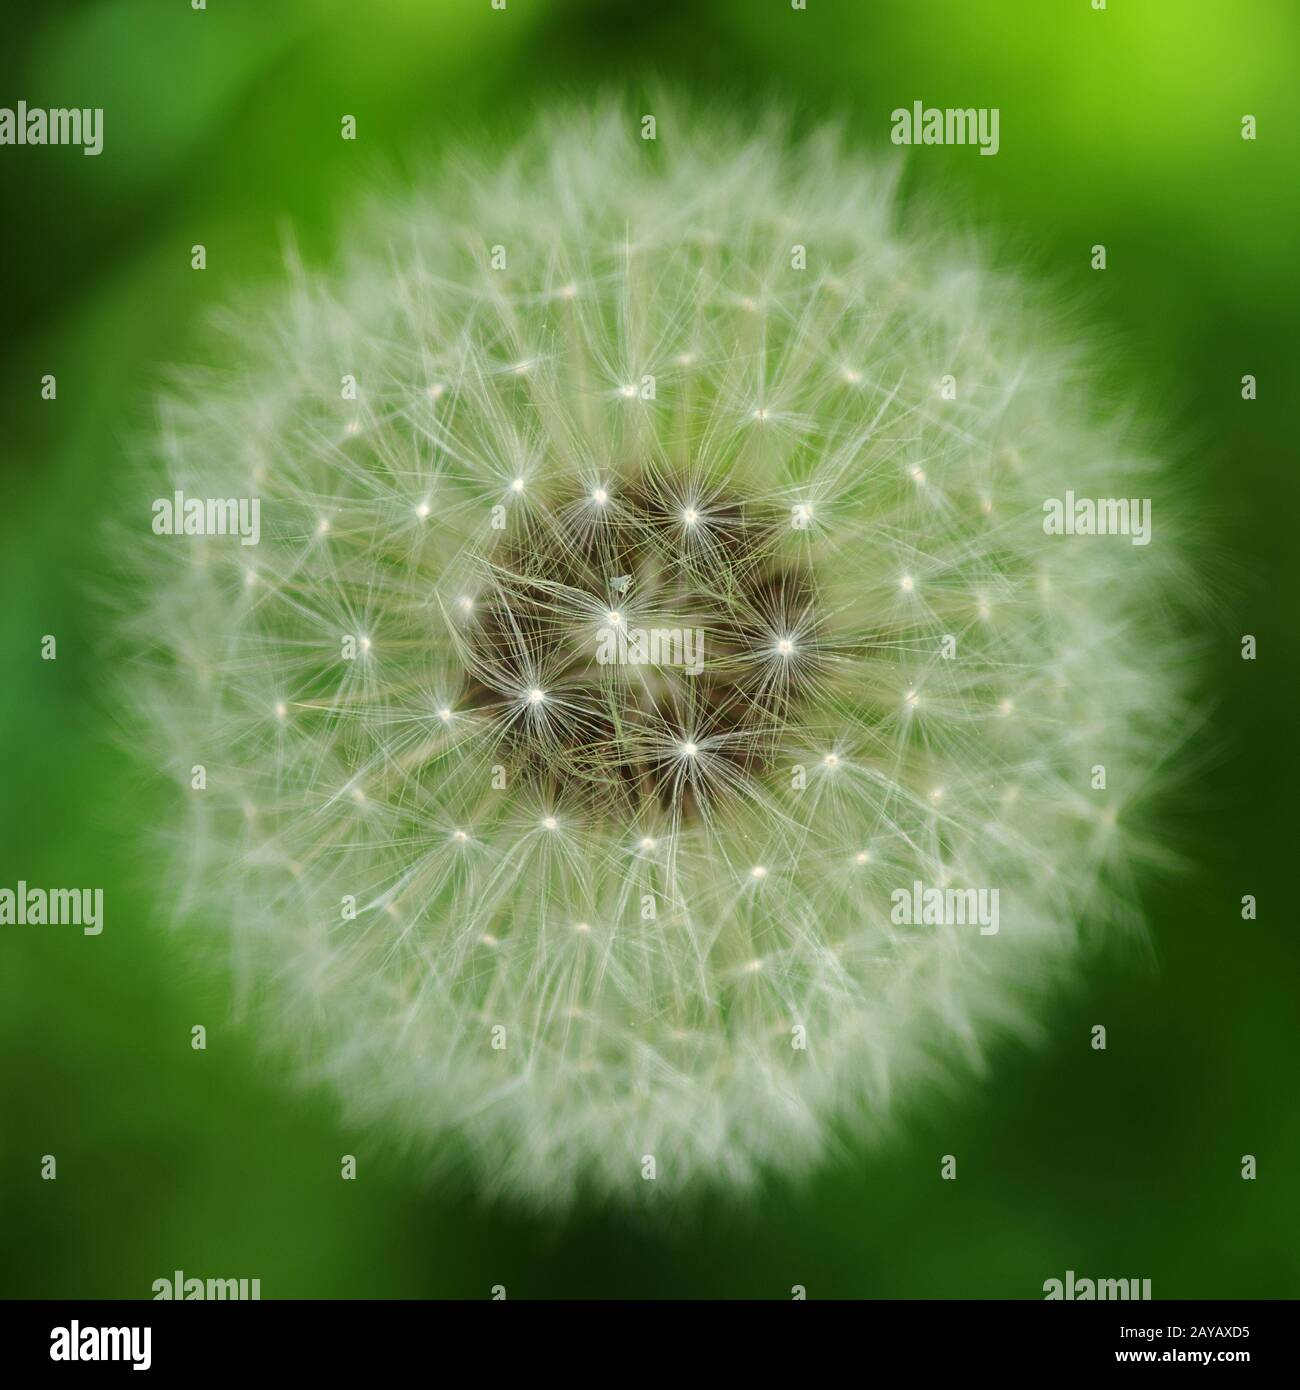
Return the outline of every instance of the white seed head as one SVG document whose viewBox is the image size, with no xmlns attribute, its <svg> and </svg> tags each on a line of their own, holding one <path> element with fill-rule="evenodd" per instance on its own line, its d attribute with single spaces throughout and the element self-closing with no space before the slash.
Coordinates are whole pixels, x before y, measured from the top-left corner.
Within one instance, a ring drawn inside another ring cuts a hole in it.
<svg viewBox="0 0 1300 1390">
<path fill-rule="evenodd" d="M 338 270 L 307 272 L 240 325 L 219 368 L 192 375 L 161 403 L 168 438 L 146 496 L 246 497 L 251 440 L 277 462 L 262 475 L 256 570 L 237 539 L 149 536 L 127 636 L 142 655 L 129 697 L 146 722 L 139 744 L 168 769 L 219 759 L 223 772 L 177 814 L 192 815 L 183 876 L 226 930 L 271 1034 L 337 1086 L 353 1117 L 397 1130 L 431 1161 L 455 1132 L 490 1190 L 567 1202 L 581 1186 L 633 1200 L 706 1179 L 733 1187 L 817 1162 L 841 1126 L 881 1130 L 891 1097 L 927 1089 L 937 1061 L 981 1063 L 990 1038 L 1023 1028 L 1079 957 L 1080 920 L 1136 915 L 1122 897 L 1142 820 L 1135 790 L 1150 788 L 1185 707 L 1168 615 L 1174 531 L 1156 496 L 1154 542 L 1044 534 L 1044 498 L 1150 496 L 1160 481 L 1131 417 L 1116 425 L 1094 403 L 1075 334 L 1043 295 L 893 202 L 894 175 L 824 136 L 795 147 L 781 131 L 678 119 L 650 162 L 623 111 L 553 118 L 501 169 L 454 163 L 438 182 L 360 214 Z M 892 893 L 942 882 L 1001 892 L 1000 934 L 894 922 Z M 598 661 L 595 642 L 607 622 L 629 653 L 641 625 L 679 634 L 655 659 Z M 820 274 L 774 274 L 795 226 L 823 260 Z M 466 247 L 508 243 L 513 280 L 490 276 Z M 344 372 L 366 384 L 365 429 L 336 396 Z M 633 577 L 636 607 L 607 608 L 611 574 Z M 1111 792 L 1089 790 L 1091 764 L 1106 763 Z M 951 372 L 960 398 L 938 399 L 931 383 Z M 659 1181 L 642 1183 L 637 1163 L 655 1153 Z M 791 767 L 821 764 L 836 776 L 791 777 Z"/>
</svg>

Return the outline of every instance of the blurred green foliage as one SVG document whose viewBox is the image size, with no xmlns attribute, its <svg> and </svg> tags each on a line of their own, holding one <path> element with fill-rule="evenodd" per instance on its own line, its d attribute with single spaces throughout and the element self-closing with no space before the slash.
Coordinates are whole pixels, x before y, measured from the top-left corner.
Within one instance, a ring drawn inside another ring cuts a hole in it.
<svg viewBox="0 0 1300 1390">
<path fill-rule="evenodd" d="M 53 1 L 10 14 L 0 60 L 0 104 L 104 106 L 105 151 L 0 148 L 4 209 L 0 606 L 0 881 L 104 884 L 108 924 L 102 937 L 10 927 L 0 937 L 0 1294 L 137 1298 L 171 1270 L 261 1278 L 264 1296 L 485 1297 L 498 1282 L 513 1296 L 786 1296 L 797 1282 L 813 1297 L 1041 1297 L 1042 1280 L 1065 1272 L 1152 1278 L 1156 1296 L 1300 1296 L 1296 1257 L 1300 1123 L 1295 1102 L 1297 969 L 1284 879 L 1295 839 L 1294 436 L 1299 8 L 1290 0 L 1113 0 L 1099 13 L 1085 0 L 810 0 L 802 13 L 783 0 L 511 0 L 503 13 L 484 0 L 213 0 L 200 12 L 184 0 Z M 340 1124 L 331 1097 L 293 1091 L 233 1016 L 226 982 L 199 969 L 165 925 L 167 895 L 139 835 L 161 804 L 117 740 L 110 696 L 115 654 L 92 594 L 115 592 L 100 527 L 127 503 L 123 463 L 164 365 L 201 355 L 205 312 L 232 291 L 276 276 L 286 227 L 319 260 L 360 192 L 462 142 L 495 149 L 551 101 L 621 91 L 637 102 L 661 87 L 759 112 L 775 99 L 804 127 L 832 115 L 863 149 L 888 151 L 889 110 L 909 104 L 999 106 L 1003 148 L 993 160 L 956 147 L 912 151 L 905 184 L 1079 298 L 1111 354 L 1116 399 L 1142 396 L 1166 412 L 1171 466 L 1202 518 L 1204 722 L 1177 756 L 1182 782 L 1164 826 L 1187 865 L 1143 884 L 1154 933 L 1152 957 L 1109 953 L 1049 1016 L 1042 1049 L 997 1048 L 987 1077 L 912 1109 L 898 1141 L 873 1154 L 848 1147 L 808 1183 L 634 1222 L 606 1210 L 545 1219 L 483 1204 L 454 1180 L 429 1188 L 405 1157 Z M 1259 662 L 1238 659 L 1240 633 L 1259 636 Z M 341 1154 L 359 1155 L 359 1181 L 339 1181 Z M 1258 894 L 1260 920 L 1241 922 L 1239 898 Z M 938 1180 L 943 1153 L 958 1155 L 958 1182 Z M 1104 276 L 1087 266 L 1094 241 L 1109 248 Z M 42 634 L 58 636 L 58 661 L 37 659 Z M 1108 1051 L 1088 1048 L 1092 1023 L 1107 1024 Z M 208 270 L 189 270 L 192 243 L 207 245 Z M 58 375 L 57 402 L 39 399 L 44 372 Z M 357 143 L 338 138 L 343 113 L 358 118 Z M 39 1180 L 44 1153 L 58 1156 L 58 1181 Z M 1259 118 L 1258 141 L 1239 138 L 1243 113 Z M 1259 378 L 1258 402 L 1239 398 L 1245 372 Z M 207 1025 L 208 1051 L 190 1050 L 192 1024 Z M 1240 1179 L 1244 1153 L 1258 1156 L 1258 1180 Z"/>
</svg>

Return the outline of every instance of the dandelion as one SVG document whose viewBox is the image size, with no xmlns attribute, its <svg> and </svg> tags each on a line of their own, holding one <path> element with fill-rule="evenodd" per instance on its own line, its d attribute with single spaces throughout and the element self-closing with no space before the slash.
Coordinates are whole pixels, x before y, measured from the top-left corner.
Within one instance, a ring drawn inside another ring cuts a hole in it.
<svg viewBox="0 0 1300 1390">
<path fill-rule="evenodd" d="M 980 1064 L 990 1039 L 1031 1025 L 1047 990 L 1080 960 L 1080 922 L 1133 915 L 1122 898 L 1140 807 L 1182 710 L 1162 548 L 1043 533 L 1042 500 L 1064 494 L 1137 496 L 1154 474 L 1131 430 L 1094 412 L 1077 349 L 1033 290 L 893 205 L 891 170 L 860 161 L 825 134 L 795 148 L 780 131 L 677 124 L 649 161 L 622 112 L 555 118 L 504 169 L 453 167 L 438 183 L 361 215 L 340 270 L 294 269 L 292 290 L 242 317 L 225 361 L 189 376 L 162 402 L 161 495 L 260 497 L 264 522 L 254 570 L 237 541 L 151 536 L 127 624 L 140 671 L 129 695 L 166 770 L 218 767 L 202 797 L 184 796 L 188 895 L 227 928 L 249 997 L 266 998 L 265 1029 L 337 1088 L 353 1118 L 400 1130 L 429 1161 L 458 1135 L 486 1188 L 544 1204 L 583 1189 L 650 1200 L 705 1180 L 741 1190 L 766 1170 L 806 1170 L 844 1128 L 879 1130 L 893 1096 L 927 1089 L 937 1062 Z M 891 922 L 890 893 L 915 882 L 1000 889 L 1000 933 Z M 595 659 L 604 626 L 701 632 L 702 668 Z M 511 280 L 488 273 L 475 250 L 487 241 L 511 246 Z M 345 374 L 366 385 L 364 432 L 336 393 Z M 794 226 L 821 273 L 785 272 Z M 1092 765 L 1107 765 L 1109 792 L 1090 789 Z M 951 400 L 931 389 L 941 374 L 960 383 Z M 276 462 L 253 474 L 249 442 Z"/>
</svg>

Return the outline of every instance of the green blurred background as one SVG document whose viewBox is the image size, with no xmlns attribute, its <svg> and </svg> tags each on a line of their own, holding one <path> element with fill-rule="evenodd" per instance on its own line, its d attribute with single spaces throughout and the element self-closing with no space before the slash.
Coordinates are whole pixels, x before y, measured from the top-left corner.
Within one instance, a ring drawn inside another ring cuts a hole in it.
<svg viewBox="0 0 1300 1390">
<path fill-rule="evenodd" d="M 1300 1296 L 1295 923 L 1279 870 L 1295 860 L 1295 420 L 1300 4 L 1275 0 L 1032 0 L 783 0 L 511 0 L 503 13 L 484 0 L 212 0 L 196 13 L 188 0 L 50 1 L 8 13 L 0 59 L 0 103 L 105 107 L 105 152 L 93 160 L 67 148 L 0 148 L 3 337 L 0 377 L 1 882 L 105 886 L 107 930 L 0 928 L 0 1293 L 18 1297 L 140 1297 L 169 1272 L 261 1278 L 264 1297 L 486 1297 L 495 1283 L 515 1297 L 786 1297 L 797 1283 L 812 1297 L 1036 1297 L 1054 1275 L 1150 1277 L 1157 1297 Z M 313 261 L 326 258 L 359 190 L 460 142 L 500 146 L 550 100 L 612 90 L 638 101 L 659 82 L 757 111 L 775 96 L 805 124 L 840 114 L 861 148 L 889 152 L 889 111 L 910 103 L 1001 108 L 1001 154 L 937 147 L 913 151 L 904 187 L 933 195 L 1078 298 L 1111 356 L 1115 397 L 1137 394 L 1165 412 L 1175 476 L 1202 516 L 1204 720 L 1182 752 L 1164 826 L 1188 867 L 1144 881 L 1154 951 L 1098 958 L 1078 992 L 1049 1011 L 1043 1048 L 999 1047 L 989 1076 L 917 1106 L 897 1143 L 834 1158 L 808 1182 L 634 1221 L 603 1209 L 546 1219 L 483 1203 L 454 1179 L 430 1188 L 404 1156 L 341 1124 L 331 1096 L 293 1090 L 233 1019 L 226 982 L 196 967 L 166 926 L 166 892 L 142 846 L 163 801 L 117 745 L 107 692 L 116 656 L 88 592 L 113 585 L 101 559 L 103 519 L 125 506 L 127 444 L 146 422 L 160 367 L 202 355 L 204 313 L 236 288 L 274 280 L 285 226 Z M 1241 633 L 1259 637 L 1260 660 L 1239 660 Z M 1259 921 L 1240 920 L 1241 894 L 1258 894 Z M 359 1156 L 359 1180 L 339 1180 L 341 1154 Z M 1109 270 L 1089 270 L 1092 243 L 1107 244 Z M 38 659 L 44 633 L 58 636 L 58 661 Z M 1259 401 L 1240 400 L 1245 372 L 1259 378 Z M 190 1050 L 192 1024 L 208 1027 L 208 1051 Z M 208 270 L 189 269 L 193 243 L 207 245 Z M 1109 1028 L 1107 1052 L 1088 1046 L 1095 1022 Z M 938 1178 L 945 1153 L 958 1156 L 958 1181 Z M 39 399 L 44 373 L 58 375 L 57 401 Z M 343 114 L 357 116 L 359 140 L 339 139 Z M 1258 117 L 1258 141 L 1239 138 L 1244 113 Z M 40 1180 L 45 1153 L 58 1156 L 57 1181 Z M 1258 1180 L 1240 1178 L 1245 1153 L 1257 1155 Z"/>
</svg>

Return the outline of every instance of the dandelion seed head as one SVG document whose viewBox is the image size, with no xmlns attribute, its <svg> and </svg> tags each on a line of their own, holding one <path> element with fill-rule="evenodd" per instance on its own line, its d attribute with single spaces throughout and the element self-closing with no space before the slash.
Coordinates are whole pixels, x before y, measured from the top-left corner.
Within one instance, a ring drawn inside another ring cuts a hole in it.
<svg viewBox="0 0 1300 1390">
<path fill-rule="evenodd" d="M 1170 733 L 1185 723 L 1184 655 L 1166 617 L 1182 576 L 1158 495 L 1153 544 L 1043 533 L 1044 498 L 1158 494 L 1158 433 L 1111 422 L 1060 307 L 1013 271 L 988 267 L 937 219 L 897 206 L 894 174 L 822 137 L 797 146 L 776 128 L 684 119 L 650 162 L 624 112 L 559 113 L 498 168 L 453 161 L 435 185 L 379 194 L 356 219 L 335 269 L 305 272 L 241 322 L 220 366 L 190 374 L 164 398 L 150 496 L 247 496 L 255 440 L 265 504 L 255 566 L 236 537 L 131 537 L 138 582 L 122 632 L 134 654 L 126 704 L 166 777 L 219 749 L 223 774 L 184 800 L 187 878 L 225 931 L 266 1035 L 335 1083 L 352 1119 L 398 1132 L 430 1167 L 451 1146 L 469 1153 L 485 1189 L 558 1205 L 589 1189 L 631 1202 L 704 1182 L 746 1188 L 766 1169 L 807 1170 L 845 1130 L 884 1132 L 893 1096 L 930 1095 L 937 1062 L 959 1073 L 1002 1031 L 1032 1032 L 1054 982 L 1077 968 L 1081 919 L 1137 915 L 1122 897 L 1140 851 L 1143 804 L 1098 805 L 1084 774 L 1103 756 L 1118 787 L 1158 789 Z M 910 927 L 901 951 L 890 894 L 915 883 L 1001 890 L 1002 933 Z M 815 226 L 833 275 L 773 274 L 769 255 L 797 226 Z M 511 246 L 511 281 L 486 294 L 464 244 L 487 233 Z M 343 372 L 365 384 L 367 407 L 333 415 Z M 630 1155 L 659 1155 L 659 1181 L 646 1185 Z M 961 398 L 938 403 L 930 384 L 951 371 Z M 795 1022 L 818 1041 L 807 1053 L 788 1046 Z"/>
</svg>

